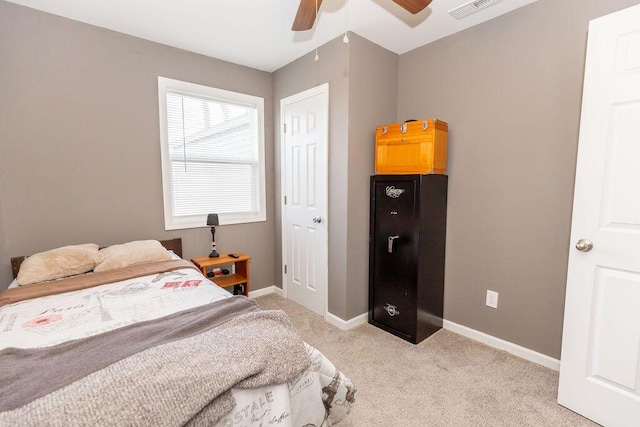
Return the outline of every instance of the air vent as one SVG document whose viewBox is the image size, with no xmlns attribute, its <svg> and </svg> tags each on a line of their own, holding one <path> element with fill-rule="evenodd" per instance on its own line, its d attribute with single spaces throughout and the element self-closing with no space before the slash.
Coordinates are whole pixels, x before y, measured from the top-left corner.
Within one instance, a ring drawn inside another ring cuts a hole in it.
<svg viewBox="0 0 640 427">
<path fill-rule="evenodd" d="M 450 15 L 459 20 L 477 12 L 501 2 L 503 0 L 477 0 L 462 5 L 458 7 L 448 11 Z"/>
</svg>

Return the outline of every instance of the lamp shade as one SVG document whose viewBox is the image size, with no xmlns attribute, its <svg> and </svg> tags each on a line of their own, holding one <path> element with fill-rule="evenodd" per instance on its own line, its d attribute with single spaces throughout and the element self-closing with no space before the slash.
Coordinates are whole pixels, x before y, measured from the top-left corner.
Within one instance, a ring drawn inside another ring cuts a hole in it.
<svg viewBox="0 0 640 427">
<path fill-rule="evenodd" d="M 210 226 L 215 226 L 219 225 L 219 223 L 218 214 L 208 214 L 207 221 L 207 225 Z"/>
</svg>

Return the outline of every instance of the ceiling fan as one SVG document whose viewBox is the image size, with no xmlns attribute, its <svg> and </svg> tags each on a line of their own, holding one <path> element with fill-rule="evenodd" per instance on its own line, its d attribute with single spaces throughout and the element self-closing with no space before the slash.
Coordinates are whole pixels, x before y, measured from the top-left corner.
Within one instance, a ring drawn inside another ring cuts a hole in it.
<svg viewBox="0 0 640 427">
<path fill-rule="evenodd" d="M 304 31 L 312 28 L 316 19 L 317 11 L 320 7 L 322 0 L 300 0 L 300 4 L 296 14 L 292 28 L 292 31 Z M 433 0 L 392 0 L 397 4 L 406 10 L 413 14 L 420 12 L 430 4 Z"/>
</svg>

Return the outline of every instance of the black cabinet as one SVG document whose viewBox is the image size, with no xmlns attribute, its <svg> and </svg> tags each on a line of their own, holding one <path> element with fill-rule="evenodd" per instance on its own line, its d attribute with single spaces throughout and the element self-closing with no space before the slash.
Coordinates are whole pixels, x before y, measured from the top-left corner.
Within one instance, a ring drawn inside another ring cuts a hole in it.
<svg viewBox="0 0 640 427">
<path fill-rule="evenodd" d="M 418 343 L 441 328 L 443 313 L 447 191 L 447 175 L 375 175 L 371 177 L 369 312 L 369 323 L 414 343 Z"/>
</svg>

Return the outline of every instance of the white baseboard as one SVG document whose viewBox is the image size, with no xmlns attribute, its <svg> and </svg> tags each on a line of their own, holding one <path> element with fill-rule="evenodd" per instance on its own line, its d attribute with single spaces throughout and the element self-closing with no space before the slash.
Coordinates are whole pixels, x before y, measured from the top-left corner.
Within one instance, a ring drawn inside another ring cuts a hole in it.
<svg viewBox="0 0 640 427">
<path fill-rule="evenodd" d="M 368 322 L 368 312 L 362 314 L 346 321 L 328 312 L 325 318 L 327 322 L 343 330 L 347 330 Z M 274 293 L 280 296 L 283 296 L 283 290 L 276 286 L 272 286 L 249 292 L 249 298 L 255 298 Z"/>
<path fill-rule="evenodd" d="M 271 286 L 252 291 L 249 292 L 249 297 L 251 298 L 255 298 L 274 293 L 280 296 L 282 296 L 282 289 L 279 288 L 275 286 Z"/>
<path fill-rule="evenodd" d="M 560 361 L 551 357 L 513 343 L 495 337 L 479 331 L 466 327 L 444 319 L 443 326 L 446 329 L 490 346 L 507 352 L 527 360 L 554 370 L 560 371 Z"/>
<path fill-rule="evenodd" d="M 367 323 L 368 319 L 368 312 L 362 314 L 345 321 L 337 316 L 327 312 L 325 319 L 327 322 L 343 330 L 348 330 L 363 324 Z"/>
<path fill-rule="evenodd" d="M 487 334 L 453 322 L 445 319 L 443 322 L 443 328 L 480 342 L 497 349 L 502 350 L 532 362 L 557 371 L 560 371 L 560 361 L 551 357 L 535 351 L 496 337 Z M 342 330 L 348 330 L 368 322 L 368 312 L 359 315 L 348 320 L 344 320 L 331 313 L 327 312 L 325 320 L 329 323 L 337 327 Z M 254 298 L 274 293 L 280 296 L 284 295 L 282 289 L 275 286 L 272 286 L 249 292 L 249 297 Z"/>
<path fill-rule="evenodd" d="M 502 350 L 532 362 L 557 371 L 560 371 L 560 361 L 551 357 L 535 351 L 496 337 L 487 334 L 453 322 L 445 319 L 442 324 L 444 328 L 497 349 Z M 327 312 L 325 319 L 326 321 L 342 330 L 348 330 L 368 322 L 368 311 L 349 320 L 345 320 L 331 313 Z M 254 298 L 274 293 L 280 296 L 284 295 L 282 289 L 274 286 L 264 288 L 249 292 L 249 297 Z"/>
</svg>

